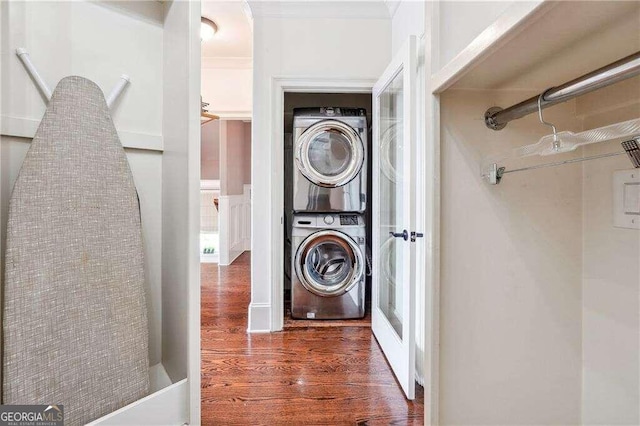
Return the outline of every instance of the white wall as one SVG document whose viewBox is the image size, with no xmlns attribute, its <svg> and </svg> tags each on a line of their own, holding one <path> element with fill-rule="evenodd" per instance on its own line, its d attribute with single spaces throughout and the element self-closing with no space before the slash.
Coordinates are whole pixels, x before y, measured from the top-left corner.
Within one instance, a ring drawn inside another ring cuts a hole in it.
<svg viewBox="0 0 640 426">
<path fill-rule="evenodd" d="M 251 154 L 251 144 L 250 125 L 241 121 L 235 120 L 221 121 L 221 139 L 220 146 L 222 163 L 221 161 L 220 177 L 221 195 L 242 195 L 244 191 L 244 184 L 251 181 L 245 182 L 248 174 L 250 180 Z"/>
<path fill-rule="evenodd" d="M 469 43 L 500 16 L 515 0 L 502 0 L 500 1 L 443 1 L 439 3 L 439 12 L 440 16 L 439 25 L 439 55 L 436 62 L 436 70 L 444 66 L 466 47 Z"/>
<path fill-rule="evenodd" d="M 243 146 L 242 181 L 245 185 L 249 184 L 250 186 L 252 180 L 251 177 L 251 142 L 252 138 L 251 131 L 251 122 L 246 122 L 246 121 L 242 123 L 243 131 L 243 138 L 242 142 Z"/>
<path fill-rule="evenodd" d="M 393 13 L 392 20 L 392 33 L 391 35 L 392 41 L 391 45 L 393 54 L 397 53 L 410 35 L 416 35 L 419 40 L 424 33 L 425 25 L 425 3 L 421 1 L 412 1 L 402 0 L 397 3 L 397 6 L 391 9 Z"/>
<path fill-rule="evenodd" d="M 486 83 L 487 68 L 475 68 L 463 89 L 448 89 L 441 97 L 441 185 L 440 378 L 440 424 L 636 424 L 640 423 L 640 237 L 639 231 L 613 228 L 612 173 L 631 168 L 627 158 L 622 156 L 505 175 L 500 185 L 490 186 L 479 178 L 483 156 L 496 150 L 533 143 L 550 131 L 539 124 L 535 114 L 512 122 L 500 133 L 486 129 L 480 114 L 492 105 L 508 106 L 549 87 L 593 69 L 623 55 L 609 49 L 609 44 L 623 53 L 640 49 L 636 26 L 639 8 L 626 10 L 621 6 L 622 13 L 593 35 L 568 41 L 549 61 L 532 62 L 513 79 L 494 84 Z M 640 79 L 635 78 L 546 110 L 544 116 L 563 130 L 579 131 L 640 117 Z M 505 164 L 509 169 L 546 162 L 620 151 L 619 141 L 611 141 L 559 156 L 510 161 Z M 585 15 L 597 16 L 612 4 L 579 9 Z M 491 87 L 500 84 L 524 89 L 483 90 L 468 82 Z M 503 53 L 499 51 L 480 66 L 506 60 Z M 516 60 L 500 64 L 505 68 L 522 64 Z M 523 46 L 515 43 L 504 48 L 507 52 Z M 551 13 L 545 22 L 563 17 Z M 561 12 L 574 15 L 573 5 Z M 521 42 L 527 33 L 517 35 Z"/>
<path fill-rule="evenodd" d="M 202 101 L 210 104 L 209 111 L 223 118 L 250 118 L 252 109 L 252 58 L 217 58 L 203 57 L 201 78 L 202 84 Z"/>
<path fill-rule="evenodd" d="M 220 180 L 220 120 L 213 120 L 201 126 L 201 179 L 206 180 Z"/>
<path fill-rule="evenodd" d="M 264 8 L 269 8 L 268 2 L 258 2 L 256 7 L 252 4 L 254 15 L 254 48 L 253 101 L 252 184 L 253 201 L 252 222 L 252 252 L 257 253 L 269 253 L 282 248 L 278 243 L 282 234 L 281 225 L 282 205 L 276 206 L 273 200 L 282 200 L 281 188 L 271 186 L 277 173 L 283 173 L 282 159 L 274 155 L 276 144 L 283 144 L 282 140 L 274 140 L 275 127 L 274 116 L 279 113 L 273 110 L 273 77 L 312 78 L 323 80 L 334 79 L 367 79 L 376 80 L 389 62 L 391 47 L 391 27 L 389 18 L 352 18 L 334 16 L 332 3 L 315 3 L 311 9 L 317 17 L 310 17 L 301 10 L 290 16 L 283 9 L 279 15 L 273 12 L 285 8 L 285 4 L 271 3 L 272 9 L 264 14 Z M 248 329 L 255 331 L 271 331 L 271 289 L 275 279 L 274 272 L 281 263 L 281 257 L 277 255 L 267 256 L 252 256 L 252 297 Z M 368 7 L 365 3 L 358 7 Z"/>
<path fill-rule="evenodd" d="M 617 156 L 583 163 L 583 283 L 582 331 L 583 369 L 582 416 L 583 425 L 608 424 L 640 424 L 640 230 L 613 228 L 613 171 L 632 169 L 631 164 L 626 156 Z M 576 111 L 582 118 L 586 130 L 619 121 L 640 117 L 640 78 L 634 78 L 577 99 Z M 588 156 L 617 151 L 621 148 L 617 142 L 589 146 L 583 153 Z"/>
<path fill-rule="evenodd" d="M 22 118 L 39 121 L 45 110 L 45 104 L 15 54 L 15 47 L 25 47 L 45 80 L 53 90 L 58 81 L 67 75 L 81 75 L 94 81 L 108 94 L 123 73 L 130 75 L 132 83 L 113 110 L 114 123 L 119 132 L 133 132 L 159 138 L 162 132 L 162 73 L 157 72 L 162 66 L 162 6 L 153 1 L 145 2 L 110 3 L 102 2 L 80 2 L 11 2 L 3 5 L 5 18 L 9 25 L 4 29 L 2 58 L 4 78 L 11 89 L 3 93 L 2 104 L 3 128 L 8 124 L 7 117 Z"/>
<path fill-rule="evenodd" d="M 6 228 L 6 214 L 11 190 L 24 156 L 46 107 L 45 103 L 15 54 L 16 47 L 26 47 L 41 74 L 52 90 L 60 79 L 69 75 L 80 75 L 93 80 L 108 94 L 123 72 L 131 77 L 131 83 L 113 109 L 113 119 L 124 147 L 149 148 L 153 150 L 126 150 L 141 201 L 142 218 L 146 255 L 146 279 L 150 334 L 150 361 L 152 365 L 161 361 L 161 269 L 162 233 L 159 213 L 162 202 L 162 159 L 159 151 L 162 147 L 162 80 L 163 4 L 151 1 L 134 3 L 76 2 L 1 2 L 3 22 L 1 61 L 2 88 L 1 111 L 2 136 L 0 140 L 2 155 L 0 170 L 2 181 L 0 189 L 2 237 Z"/>
<path fill-rule="evenodd" d="M 500 133 L 487 129 L 479 116 L 492 105 L 510 105 L 534 94 L 521 91 L 448 90 L 441 98 L 441 181 L 440 384 L 440 424 L 572 424 L 580 424 L 581 387 L 582 245 L 582 171 L 580 165 L 569 165 L 550 169 L 506 175 L 500 185 L 490 186 L 480 176 L 480 165 L 484 156 L 496 150 L 531 143 L 549 132 L 534 116 L 512 122 Z M 567 129 L 580 130 L 580 122 L 572 115 L 576 104 L 568 103 L 546 111 L 545 117 Z M 542 161 L 534 159 L 508 164 L 513 167 Z"/>
</svg>

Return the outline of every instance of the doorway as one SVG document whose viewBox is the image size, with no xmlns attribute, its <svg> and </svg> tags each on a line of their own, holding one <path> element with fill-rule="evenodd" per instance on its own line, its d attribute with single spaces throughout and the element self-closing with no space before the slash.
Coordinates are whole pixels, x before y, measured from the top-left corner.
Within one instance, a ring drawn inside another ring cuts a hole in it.
<svg viewBox="0 0 640 426">
<path fill-rule="evenodd" d="M 390 236 L 403 240 L 391 245 L 391 252 L 402 253 L 394 258 L 404 266 L 388 268 L 400 288 L 388 288 L 389 299 L 382 299 L 383 293 L 372 292 L 379 300 L 373 299 L 372 327 L 408 397 L 413 398 L 416 379 L 422 383 L 424 341 L 420 329 L 416 330 L 415 322 L 423 323 L 425 308 L 422 298 L 415 298 L 415 287 L 420 275 L 420 264 L 417 260 L 422 242 L 421 221 L 417 216 L 422 215 L 412 207 L 415 194 L 420 193 L 422 172 L 420 157 L 424 154 L 418 149 L 423 131 L 420 120 L 415 120 L 417 107 L 422 111 L 424 98 L 417 94 L 420 90 L 417 86 L 416 38 L 411 36 L 377 82 L 354 79 L 331 80 L 307 78 L 274 78 L 271 97 L 275 113 L 269 127 L 276 141 L 284 140 L 285 100 L 289 93 L 351 93 L 374 94 L 374 112 L 378 110 L 374 125 L 374 145 L 380 144 L 373 152 L 373 170 L 382 173 L 384 144 L 386 139 L 388 155 L 396 151 L 394 168 L 403 172 L 404 179 L 395 179 L 395 184 L 401 187 L 403 195 L 391 203 L 380 204 L 381 199 L 373 199 L 373 212 L 378 235 L 372 258 L 383 258 L 379 253 Z M 249 324 L 251 330 L 265 330 L 265 307 L 271 308 L 271 320 L 268 326 L 272 332 L 282 330 L 285 324 L 285 310 L 283 306 L 285 277 L 285 249 L 286 233 L 284 216 L 286 175 L 283 169 L 275 169 L 270 181 L 271 192 L 272 226 L 265 234 L 274 249 L 271 253 L 273 264 L 269 272 L 271 292 L 269 300 L 253 297 Z M 402 213 L 403 219 L 389 229 L 380 216 L 376 219 L 375 213 L 381 211 L 381 206 Z M 384 300 L 394 300 L 394 317 L 402 320 L 402 327 L 394 327 L 384 314 Z M 275 142 L 272 163 L 280 166 L 285 160 L 285 144 Z M 389 105 L 399 105 L 407 114 L 389 115 L 388 99 L 392 101 Z M 411 278 L 402 276 L 401 271 L 411 271 L 417 275 Z M 381 190 L 380 182 L 373 178 L 373 187 Z M 382 266 L 373 262 L 374 277 L 376 269 Z M 253 268 L 261 269 L 254 259 Z M 394 255 L 385 256 L 391 261 Z M 395 156 L 387 155 L 388 161 Z M 402 312 L 397 310 L 402 303 Z"/>
<path fill-rule="evenodd" d="M 201 210 L 200 255 L 202 263 L 218 263 L 222 266 L 228 266 L 245 251 L 250 250 L 251 233 L 250 226 L 251 202 L 251 175 L 250 171 L 251 153 L 251 120 L 231 120 L 215 119 L 201 125 Z"/>
<path fill-rule="evenodd" d="M 268 300 L 270 295 L 267 287 L 253 292 L 256 281 L 265 279 L 264 275 L 250 276 L 256 264 L 269 264 L 275 276 L 282 278 L 284 262 L 280 259 L 277 265 L 271 263 L 274 256 L 282 256 L 284 252 L 284 237 L 281 219 L 283 212 L 283 146 L 275 146 L 267 158 L 253 158 L 253 171 L 260 162 L 272 165 L 267 173 L 256 172 L 271 183 L 279 183 L 279 189 L 265 199 L 266 193 L 256 193 L 253 208 L 253 216 L 262 215 L 280 222 L 276 229 L 282 239 L 273 241 L 271 228 L 255 227 L 253 246 L 261 248 L 266 240 L 269 244 L 258 252 L 242 254 L 227 266 L 222 265 L 222 248 L 218 264 L 208 264 L 202 266 L 202 309 L 201 326 L 202 348 L 202 403 L 203 423 L 243 422 L 248 424 L 267 421 L 274 423 L 328 422 L 332 423 L 403 422 L 422 424 L 424 411 L 421 388 L 415 401 L 407 401 L 371 331 L 370 323 L 328 324 L 324 327 L 306 325 L 281 332 L 284 315 L 283 280 L 279 281 L 278 299 Z M 367 98 L 367 110 L 371 111 L 371 91 L 375 82 L 370 80 L 329 82 L 274 78 L 273 93 L 280 95 L 269 106 L 249 116 L 264 123 L 265 117 L 278 123 L 271 137 L 279 141 L 284 139 L 283 118 L 284 95 L 299 92 L 321 92 L 358 95 Z M 204 96 L 204 102 L 210 102 L 211 112 L 219 116 L 220 136 L 228 132 L 232 121 L 241 118 L 236 110 L 215 107 L 218 98 Z M 207 66 L 226 69 L 211 59 L 203 59 L 203 95 L 205 95 Z M 219 209 L 219 242 L 223 241 L 223 209 Z M 218 79 L 217 84 L 232 86 L 230 79 L 225 83 Z M 221 181 L 219 207 L 223 198 Z M 225 66 L 234 66 L 230 60 Z"/>
<path fill-rule="evenodd" d="M 346 206 L 346 210 L 364 208 L 361 214 L 365 231 L 363 244 L 365 248 L 361 253 L 364 260 L 362 267 L 364 275 L 364 317 L 357 319 L 334 319 L 333 324 L 338 322 L 350 325 L 370 326 L 371 320 L 371 275 L 370 271 L 371 213 L 370 205 L 372 176 L 371 171 L 371 122 L 372 100 L 371 93 L 324 93 L 302 92 L 285 92 L 283 106 L 284 156 L 283 160 L 284 170 L 284 207 L 283 211 L 284 223 L 284 262 L 283 266 L 284 274 L 283 292 L 284 324 L 284 329 L 313 325 L 323 325 L 317 321 L 303 321 L 292 319 L 291 308 L 291 286 L 292 278 L 295 273 L 292 263 L 296 250 L 292 245 L 292 237 L 291 232 L 294 225 L 294 199 L 294 175 L 295 171 L 294 160 L 294 111 L 301 111 L 305 109 L 312 111 L 316 108 L 330 108 L 334 114 L 341 114 L 340 109 L 358 110 L 364 113 L 362 120 L 365 128 L 361 130 L 364 136 L 363 166 L 364 178 L 363 198 L 358 197 L 358 205 Z M 342 157 L 351 158 L 350 152 L 344 151 Z"/>
<path fill-rule="evenodd" d="M 201 169 L 200 216 L 201 220 L 200 241 L 200 259 L 202 263 L 217 263 L 223 266 L 229 265 L 244 252 L 250 250 L 251 172 L 252 37 L 250 25 L 241 2 L 202 1 L 201 7 Z"/>
</svg>

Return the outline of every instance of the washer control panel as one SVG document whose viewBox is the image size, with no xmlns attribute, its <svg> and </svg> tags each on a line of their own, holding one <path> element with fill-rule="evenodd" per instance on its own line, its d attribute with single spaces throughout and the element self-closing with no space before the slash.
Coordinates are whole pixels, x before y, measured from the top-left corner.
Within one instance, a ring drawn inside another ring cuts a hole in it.
<svg viewBox="0 0 640 426">
<path fill-rule="evenodd" d="M 321 213 L 317 214 L 295 214 L 293 220 L 293 227 L 298 228 L 314 228 L 318 229 L 348 227 L 364 227 L 364 216 L 360 214 L 330 213 Z"/>
<path fill-rule="evenodd" d="M 342 214 L 344 215 L 340 215 L 340 225 L 346 226 L 351 225 L 358 225 L 359 223 L 358 218 L 359 220 L 359 216 L 354 214 L 352 215 L 346 215 Z"/>
</svg>

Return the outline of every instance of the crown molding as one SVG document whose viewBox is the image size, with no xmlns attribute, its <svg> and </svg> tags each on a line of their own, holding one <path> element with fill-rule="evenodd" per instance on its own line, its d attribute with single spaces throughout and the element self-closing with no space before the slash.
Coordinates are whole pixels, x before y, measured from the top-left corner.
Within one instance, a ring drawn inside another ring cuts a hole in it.
<svg viewBox="0 0 640 426">
<path fill-rule="evenodd" d="M 247 0 L 252 18 L 316 18 L 321 19 L 332 18 L 355 19 L 390 19 L 390 10 L 383 0 L 367 1 L 274 1 Z"/>
</svg>

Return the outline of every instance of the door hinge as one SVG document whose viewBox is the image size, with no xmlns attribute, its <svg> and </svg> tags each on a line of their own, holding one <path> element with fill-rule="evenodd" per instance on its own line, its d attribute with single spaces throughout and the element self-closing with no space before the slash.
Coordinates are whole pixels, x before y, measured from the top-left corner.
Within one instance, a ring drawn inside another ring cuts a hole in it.
<svg viewBox="0 0 640 426">
<path fill-rule="evenodd" d="M 418 233 L 414 231 L 412 231 L 410 235 L 411 235 L 411 242 L 415 242 L 417 238 L 423 238 L 424 236 L 424 234 L 422 233 Z"/>
</svg>

